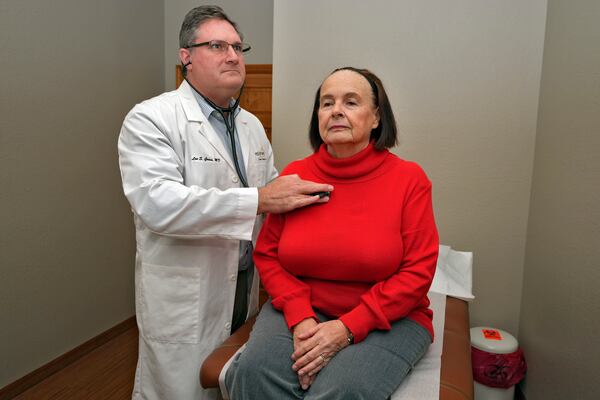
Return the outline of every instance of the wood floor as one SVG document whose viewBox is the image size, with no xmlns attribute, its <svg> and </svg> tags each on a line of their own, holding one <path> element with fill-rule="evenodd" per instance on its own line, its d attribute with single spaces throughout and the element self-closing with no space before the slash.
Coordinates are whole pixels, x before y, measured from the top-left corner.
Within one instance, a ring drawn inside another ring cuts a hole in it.
<svg viewBox="0 0 600 400">
<path fill-rule="evenodd" d="M 137 328 L 132 328 L 89 353 L 69 366 L 49 377 L 35 386 L 17 396 L 13 400 L 77 400 L 81 399 L 90 400 L 130 400 L 137 359 L 137 345 L 138 335 Z"/>
</svg>

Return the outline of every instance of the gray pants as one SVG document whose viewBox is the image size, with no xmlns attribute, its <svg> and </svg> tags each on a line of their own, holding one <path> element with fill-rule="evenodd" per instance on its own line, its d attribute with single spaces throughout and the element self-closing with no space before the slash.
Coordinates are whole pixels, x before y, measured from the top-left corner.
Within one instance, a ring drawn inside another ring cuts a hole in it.
<svg viewBox="0 0 600 400">
<path fill-rule="evenodd" d="M 271 303 L 267 302 L 262 308 L 253 329 L 245 351 L 237 355 L 226 374 L 225 381 L 231 400 L 274 400 L 297 399 L 315 400 L 388 399 L 410 371 L 425 353 L 431 342 L 431 338 L 427 330 L 412 320 L 404 319 L 394 322 L 390 331 L 372 331 L 365 340 L 342 349 L 317 376 L 312 385 L 305 391 L 300 387 L 297 374 L 292 369 L 293 338 L 281 313 L 273 309 Z M 320 321 L 326 321 L 330 319 L 318 313 Z"/>
</svg>

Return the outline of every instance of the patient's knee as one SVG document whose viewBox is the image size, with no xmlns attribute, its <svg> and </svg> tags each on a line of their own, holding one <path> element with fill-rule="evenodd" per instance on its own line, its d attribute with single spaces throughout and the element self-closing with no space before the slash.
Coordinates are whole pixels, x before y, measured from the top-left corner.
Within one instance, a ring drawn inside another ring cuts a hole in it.
<svg viewBox="0 0 600 400">
<path fill-rule="evenodd" d="M 303 398 L 303 392 L 299 387 L 297 375 L 291 368 L 292 364 L 290 356 L 291 351 L 286 352 L 285 356 L 274 351 L 252 348 L 248 346 L 244 352 L 236 356 L 226 374 L 226 385 L 233 399 L 299 399 Z"/>
<path fill-rule="evenodd" d="M 256 369 L 251 368 L 251 361 L 247 357 L 243 357 L 244 353 L 238 353 L 235 357 L 225 374 L 225 384 L 230 394 L 230 398 L 243 398 L 244 394 L 248 392 L 248 384 L 251 382 L 256 381 Z"/>
<path fill-rule="evenodd" d="M 243 352 L 237 354 L 234 359 L 226 373 L 226 383 L 234 382 L 232 381 L 236 380 L 238 384 L 242 382 L 246 379 L 254 379 L 254 375 L 257 373 L 256 363 L 260 362 L 260 360 L 254 360 L 249 357 L 247 353 Z"/>
<path fill-rule="evenodd" d="M 373 399 L 373 386 L 366 382 L 359 376 L 352 374 L 333 377 L 332 376 L 320 377 L 318 376 L 305 397 L 305 400 L 369 400 Z M 318 378 L 326 378 L 320 380 Z"/>
</svg>

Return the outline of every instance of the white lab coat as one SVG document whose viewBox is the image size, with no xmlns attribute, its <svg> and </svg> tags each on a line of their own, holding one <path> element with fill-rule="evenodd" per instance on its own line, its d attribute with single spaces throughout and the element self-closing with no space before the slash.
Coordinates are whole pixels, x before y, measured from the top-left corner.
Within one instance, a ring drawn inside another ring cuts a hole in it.
<svg viewBox="0 0 600 400">
<path fill-rule="evenodd" d="M 232 159 L 222 141 L 203 115 L 188 83 L 184 81 L 179 89 L 158 96 L 135 106 L 126 117 L 119 138 L 118 149 L 124 192 L 133 210 L 137 241 L 135 275 L 135 293 L 137 321 L 140 333 L 139 355 L 133 399 L 183 400 L 214 399 L 219 397 L 217 390 L 202 390 L 199 384 L 199 367 L 206 356 L 230 334 L 239 255 L 239 240 L 255 240 L 262 220 L 257 214 L 258 188 L 278 175 L 273 163 L 272 149 L 261 124 L 255 116 L 242 109 L 235 119 L 250 188 L 241 188 Z M 258 307 L 258 274 L 255 272 L 249 304 L 249 315 L 256 314 Z"/>
</svg>

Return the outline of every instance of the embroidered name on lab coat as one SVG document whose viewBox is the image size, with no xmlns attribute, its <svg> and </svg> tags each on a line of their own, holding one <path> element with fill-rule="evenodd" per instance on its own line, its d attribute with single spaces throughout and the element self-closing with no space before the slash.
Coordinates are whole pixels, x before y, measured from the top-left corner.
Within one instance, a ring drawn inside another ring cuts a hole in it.
<svg viewBox="0 0 600 400">
<path fill-rule="evenodd" d="M 193 156 L 191 159 L 191 161 L 196 162 L 212 162 L 217 163 L 221 162 L 221 159 L 216 157 L 200 156 Z"/>
</svg>

